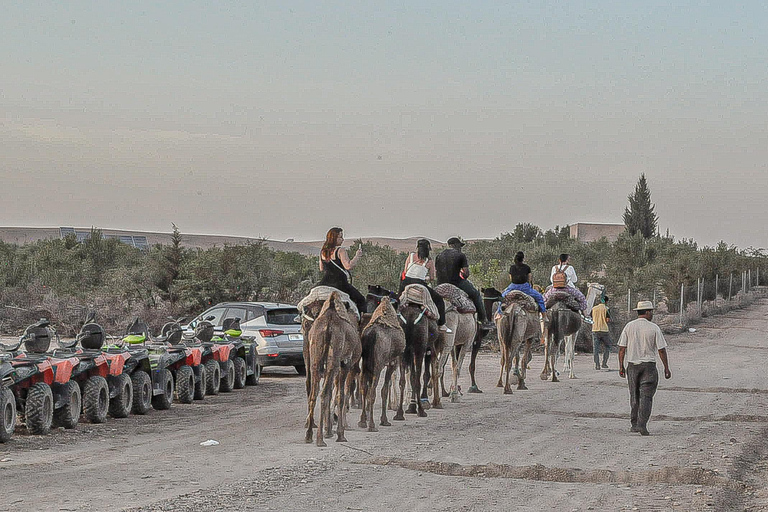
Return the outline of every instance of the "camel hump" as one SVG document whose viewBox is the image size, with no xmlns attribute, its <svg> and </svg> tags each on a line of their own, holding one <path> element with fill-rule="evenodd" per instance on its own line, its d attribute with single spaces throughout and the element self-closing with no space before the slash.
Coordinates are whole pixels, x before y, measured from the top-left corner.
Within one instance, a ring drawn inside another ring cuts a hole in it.
<svg viewBox="0 0 768 512">
<path fill-rule="evenodd" d="M 523 309 L 530 312 L 534 312 L 538 311 L 538 306 L 534 298 L 527 294 L 519 290 L 511 290 L 504 298 L 504 307 L 507 308 L 512 305 L 515 304 L 519 306 Z"/>
<path fill-rule="evenodd" d="M 476 309 L 473 302 L 465 292 L 453 284 L 447 283 L 443 283 L 435 287 L 435 291 L 445 300 L 455 307 L 456 310 L 460 313 L 475 313 Z"/>
<path fill-rule="evenodd" d="M 399 320 L 396 312 L 390 300 L 385 298 L 381 302 L 372 315 L 372 316 L 368 325 L 371 326 L 377 323 L 396 328 L 400 328 Z"/>
</svg>

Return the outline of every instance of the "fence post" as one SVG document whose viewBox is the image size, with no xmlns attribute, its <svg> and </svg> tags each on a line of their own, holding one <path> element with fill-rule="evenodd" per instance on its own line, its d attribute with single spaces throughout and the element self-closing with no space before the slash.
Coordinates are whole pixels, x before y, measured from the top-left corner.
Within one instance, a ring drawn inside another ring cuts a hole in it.
<svg viewBox="0 0 768 512">
<path fill-rule="evenodd" d="M 628 288 L 627 303 L 627 310 L 629 314 L 631 311 L 631 290 L 632 289 Z"/>
<path fill-rule="evenodd" d="M 719 274 L 716 274 L 715 287 L 715 305 L 717 305 L 717 300 L 719 284 Z"/>
<path fill-rule="evenodd" d="M 657 303 L 657 292 L 656 288 L 654 288 L 653 293 L 653 303 L 655 307 Z"/>
<path fill-rule="evenodd" d="M 682 327 L 683 323 L 684 305 L 684 283 L 681 283 L 681 288 L 680 309 L 680 324 Z"/>
<path fill-rule="evenodd" d="M 751 289 L 752 285 L 751 276 L 751 269 L 749 269 L 748 272 L 748 289 Z"/>
<path fill-rule="evenodd" d="M 703 288 L 702 284 L 703 278 L 697 278 L 697 304 L 698 314 L 701 319 L 702 316 L 702 302 Z"/>
<path fill-rule="evenodd" d="M 731 272 L 730 275 L 729 287 L 728 292 L 728 300 L 730 303 L 732 292 L 733 274 L 733 272 Z"/>
</svg>

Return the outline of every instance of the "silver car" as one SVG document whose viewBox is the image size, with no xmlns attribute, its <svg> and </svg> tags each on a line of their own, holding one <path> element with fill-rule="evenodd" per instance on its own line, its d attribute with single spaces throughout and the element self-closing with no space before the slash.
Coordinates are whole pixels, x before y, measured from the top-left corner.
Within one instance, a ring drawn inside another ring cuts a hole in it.
<svg viewBox="0 0 768 512">
<path fill-rule="evenodd" d="M 256 343 L 260 366 L 294 366 L 300 375 L 306 374 L 303 357 L 303 336 L 300 331 L 300 323 L 295 319 L 300 312 L 294 305 L 269 302 L 226 302 L 215 305 L 193 319 L 185 328 L 187 335 L 193 333 L 193 326 L 204 319 L 213 323 L 216 334 L 221 333 L 224 320 L 230 318 L 239 318 L 242 332 L 241 338 L 245 341 L 250 339 Z"/>
</svg>

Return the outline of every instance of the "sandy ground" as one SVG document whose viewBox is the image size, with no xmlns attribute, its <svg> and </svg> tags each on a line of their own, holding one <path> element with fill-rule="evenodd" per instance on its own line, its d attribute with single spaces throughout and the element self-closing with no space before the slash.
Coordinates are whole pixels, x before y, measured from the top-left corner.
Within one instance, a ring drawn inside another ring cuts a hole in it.
<svg viewBox="0 0 768 512">
<path fill-rule="evenodd" d="M 274 369 L 263 375 L 260 385 L 186 405 L 174 404 L 171 410 L 97 425 L 81 424 L 73 431 L 59 430 L 48 436 L 30 436 L 21 426 L 11 442 L 0 447 L 0 510 L 289 510 L 513 510 L 768 510 L 768 390 L 763 375 L 768 348 L 768 300 L 762 299 L 749 308 L 706 320 L 695 333 L 667 337 L 673 378 L 660 383 L 647 438 L 629 432 L 629 404 L 625 380 L 618 378 L 616 354 L 611 354 L 610 371 L 594 371 L 591 353 L 576 356 L 576 379 L 553 383 L 539 380 L 543 356 L 534 356 L 526 390 L 505 396 L 495 387 L 499 363 L 497 354 L 483 353 L 478 360 L 478 380 L 484 395 L 464 395 L 459 403 L 446 402 L 444 411 L 429 410 L 427 418 L 408 417 L 373 434 L 356 427 L 358 411 L 353 410 L 347 444 L 332 441 L 325 449 L 304 443 L 305 400 L 302 379 L 291 369 Z M 217 439 L 219 446 L 201 447 L 201 441 Z"/>
</svg>

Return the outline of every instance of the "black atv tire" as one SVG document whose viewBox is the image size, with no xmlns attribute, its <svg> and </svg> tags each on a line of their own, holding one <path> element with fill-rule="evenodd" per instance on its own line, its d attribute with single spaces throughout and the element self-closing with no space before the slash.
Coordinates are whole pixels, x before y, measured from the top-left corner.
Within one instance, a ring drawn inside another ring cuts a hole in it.
<svg viewBox="0 0 768 512">
<path fill-rule="evenodd" d="M 27 394 L 25 406 L 25 418 L 28 431 L 33 434 L 43 435 L 49 433 L 52 425 L 54 404 L 52 392 L 50 386 L 43 382 L 38 382 L 30 387 Z"/>
<path fill-rule="evenodd" d="M 163 394 L 154 395 L 152 398 L 152 405 L 155 410 L 169 410 L 172 404 L 174 391 L 174 383 L 172 373 L 167 369 L 162 369 L 157 371 L 157 376 L 160 387 L 163 391 Z"/>
<path fill-rule="evenodd" d="M 11 390 L 1 385 L 0 386 L 0 443 L 5 443 L 9 441 L 15 430 L 16 419 L 17 415 L 15 397 Z"/>
<path fill-rule="evenodd" d="M 302 376 L 306 376 L 307 372 L 306 371 L 306 366 L 302 364 L 303 365 L 295 365 L 294 367 L 299 375 Z"/>
<path fill-rule="evenodd" d="M 234 363 L 231 358 L 230 360 L 221 363 L 222 368 L 221 377 L 221 382 L 220 391 L 225 393 L 230 392 L 234 389 L 235 377 L 235 367 Z"/>
<path fill-rule="evenodd" d="M 255 386 L 259 384 L 262 367 L 257 361 L 255 364 L 254 372 L 252 375 L 248 375 L 246 379 L 246 384 L 250 386 Z"/>
<path fill-rule="evenodd" d="M 85 383 L 83 390 L 83 412 L 86 418 L 92 423 L 102 423 L 106 422 L 110 404 L 108 383 L 105 378 L 100 376 L 91 376 Z"/>
<path fill-rule="evenodd" d="M 246 383 L 247 373 L 246 364 L 244 359 L 238 356 L 234 357 L 234 389 L 240 389 L 244 388 Z"/>
<path fill-rule="evenodd" d="M 131 377 L 133 389 L 133 397 L 132 410 L 133 414 L 144 415 L 148 413 L 152 405 L 153 390 L 151 378 L 148 373 L 142 370 L 136 370 Z"/>
<path fill-rule="evenodd" d="M 220 390 L 221 372 L 219 362 L 212 359 L 205 363 L 206 373 L 206 395 L 218 395 Z"/>
<path fill-rule="evenodd" d="M 193 402 L 195 387 L 195 382 L 194 373 L 191 367 L 187 365 L 184 365 L 179 368 L 176 373 L 176 392 L 177 398 L 180 403 L 189 404 Z"/>
<path fill-rule="evenodd" d="M 134 396 L 133 383 L 131 377 L 126 374 L 122 374 L 116 377 L 115 386 L 119 392 L 115 397 L 110 399 L 109 411 L 109 415 L 115 418 L 127 418 L 132 409 Z"/>
<path fill-rule="evenodd" d="M 206 397 L 207 379 L 207 373 L 205 365 L 201 364 L 198 368 L 198 374 L 195 380 L 194 399 L 197 400 L 202 400 Z"/>
<path fill-rule="evenodd" d="M 53 426 L 58 427 L 63 427 L 67 429 L 73 429 L 78 424 L 82 409 L 82 400 L 81 391 L 77 382 L 71 381 L 61 385 L 61 392 L 65 400 L 64 406 L 54 410 L 53 417 Z"/>
</svg>

